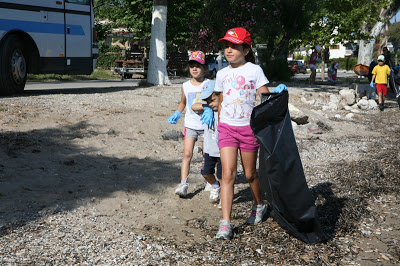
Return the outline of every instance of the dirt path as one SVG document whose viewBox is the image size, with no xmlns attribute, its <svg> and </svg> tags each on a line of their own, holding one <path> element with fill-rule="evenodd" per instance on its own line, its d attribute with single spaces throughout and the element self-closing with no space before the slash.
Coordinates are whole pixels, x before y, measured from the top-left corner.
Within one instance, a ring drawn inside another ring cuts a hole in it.
<svg viewBox="0 0 400 266">
<path fill-rule="evenodd" d="M 237 234 L 234 240 L 225 242 L 213 239 L 221 216 L 219 208 L 208 202 L 208 193 L 203 191 L 204 182 L 200 174 L 201 155 L 200 144 L 196 148 L 191 169 L 188 199 L 181 199 L 173 193 L 179 180 L 183 141 L 163 140 L 161 135 L 171 130 L 183 130 L 182 118 L 177 125 L 169 125 L 166 120 L 178 105 L 180 87 L 141 87 L 123 90 L 96 89 L 59 93 L 33 92 L 20 97 L 0 98 L 0 251 L 0 262 L 11 264 L 57 262 L 45 259 L 28 237 L 43 239 L 51 258 L 61 253 L 58 263 L 97 263 L 88 259 L 90 251 L 79 251 L 88 256 L 72 256 L 71 250 L 55 252 L 57 245 L 70 245 L 71 241 L 63 242 L 62 237 L 45 238 L 47 230 L 78 227 L 85 228 L 85 233 L 70 233 L 74 239 L 86 234 L 95 234 L 106 239 L 116 237 L 111 232 L 119 232 L 120 242 L 132 240 L 127 231 L 161 247 L 173 247 L 175 254 L 149 263 L 179 264 L 185 256 L 187 264 L 258 264 L 262 263 L 281 264 L 398 264 L 400 249 L 399 195 L 400 159 L 400 110 L 394 101 L 389 100 L 385 112 L 369 111 L 359 113 L 351 120 L 335 118 L 335 114 L 345 115 L 347 110 L 323 111 L 320 104 L 310 105 L 301 100 L 302 97 L 322 102 L 348 85 L 333 87 L 321 85 L 310 88 L 300 84 L 290 84 L 290 102 L 305 113 L 324 130 L 322 134 L 295 133 L 308 184 L 314 193 L 322 225 L 329 238 L 327 243 L 310 246 L 286 234 L 272 218 L 256 228 L 243 226 L 251 205 L 251 195 L 240 168 L 236 186 L 233 216 Z M 129 255 L 124 259 L 112 260 L 112 247 L 96 248 L 96 254 L 103 254 L 97 264 L 128 264 L 134 260 Z M 18 243 L 23 237 L 24 245 Z"/>
</svg>

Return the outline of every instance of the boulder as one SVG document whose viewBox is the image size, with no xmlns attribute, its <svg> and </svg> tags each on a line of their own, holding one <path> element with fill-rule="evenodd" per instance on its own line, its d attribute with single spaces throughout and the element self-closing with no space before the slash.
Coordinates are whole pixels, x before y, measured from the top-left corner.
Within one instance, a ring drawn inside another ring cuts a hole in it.
<svg viewBox="0 0 400 266">
<path fill-rule="evenodd" d="M 170 130 L 166 131 L 162 136 L 162 139 L 165 140 L 173 140 L 177 141 L 181 139 L 183 139 L 183 137 L 184 137 L 182 132 L 174 130 Z"/>
<path fill-rule="evenodd" d="M 309 117 L 300 110 L 291 104 L 289 102 L 288 106 L 291 118 L 291 120 L 295 122 L 298 125 L 300 125 L 308 123 L 308 119 Z"/>
</svg>

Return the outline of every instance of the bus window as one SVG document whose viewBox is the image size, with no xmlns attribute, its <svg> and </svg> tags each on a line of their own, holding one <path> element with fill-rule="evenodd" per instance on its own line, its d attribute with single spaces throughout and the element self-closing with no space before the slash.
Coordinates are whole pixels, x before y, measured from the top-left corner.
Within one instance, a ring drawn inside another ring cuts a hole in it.
<svg viewBox="0 0 400 266">
<path fill-rule="evenodd" d="M 85 5 L 90 5 L 90 0 L 68 0 L 65 2 L 71 3 Z"/>
</svg>

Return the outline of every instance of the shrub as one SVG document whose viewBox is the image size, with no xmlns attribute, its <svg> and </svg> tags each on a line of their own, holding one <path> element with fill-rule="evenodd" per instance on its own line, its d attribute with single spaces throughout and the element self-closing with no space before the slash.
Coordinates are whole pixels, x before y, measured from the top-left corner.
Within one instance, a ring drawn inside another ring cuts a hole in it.
<svg viewBox="0 0 400 266">
<path fill-rule="evenodd" d="M 114 61 L 120 57 L 120 51 L 118 47 L 112 46 L 106 46 L 105 47 L 104 42 L 100 42 L 99 45 L 99 56 L 97 61 L 96 66 L 105 69 L 111 69 L 109 68 L 115 65 Z"/>
<path fill-rule="evenodd" d="M 263 70 L 267 78 L 271 81 L 286 81 L 293 77 L 294 73 L 295 72 L 291 72 L 288 68 L 287 60 L 286 58 L 282 59 L 278 58 L 272 59 L 267 49 L 258 49 L 257 51 L 259 64 Z"/>
<path fill-rule="evenodd" d="M 333 58 L 329 59 L 329 62 L 328 67 L 335 61 L 339 63 L 339 69 L 346 70 L 352 70 L 355 65 L 357 65 L 357 59 L 359 58 L 355 57 L 352 56 L 348 58 Z"/>
</svg>

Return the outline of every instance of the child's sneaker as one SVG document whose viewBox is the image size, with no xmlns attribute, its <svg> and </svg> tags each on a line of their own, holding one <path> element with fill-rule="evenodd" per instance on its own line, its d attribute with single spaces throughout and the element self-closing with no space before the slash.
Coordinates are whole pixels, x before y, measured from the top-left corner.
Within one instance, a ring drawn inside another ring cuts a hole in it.
<svg viewBox="0 0 400 266">
<path fill-rule="evenodd" d="M 216 188 L 216 187 L 211 186 L 210 190 L 210 194 L 209 198 L 212 203 L 214 203 L 218 202 L 220 194 L 220 187 Z"/>
<path fill-rule="evenodd" d="M 232 224 L 225 220 L 220 221 L 219 230 L 217 233 L 215 238 L 227 240 L 231 238 L 232 238 Z"/>
<path fill-rule="evenodd" d="M 175 194 L 179 195 L 181 197 L 186 197 L 187 195 L 188 188 L 189 184 L 187 183 L 180 183 L 176 189 L 175 192 Z"/>
<path fill-rule="evenodd" d="M 252 210 L 251 216 L 247 219 L 246 223 L 249 224 L 253 225 L 258 224 L 262 222 L 264 217 L 267 212 L 267 208 L 264 204 L 260 206 L 256 205 L 253 205 Z"/>
<path fill-rule="evenodd" d="M 207 181 L 204 189 L 204 191 L 209 192 L 210 192 L 212 185 L 209 183 Z"/>
</svg>

